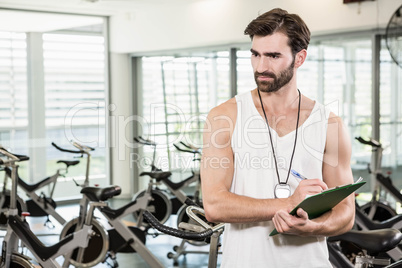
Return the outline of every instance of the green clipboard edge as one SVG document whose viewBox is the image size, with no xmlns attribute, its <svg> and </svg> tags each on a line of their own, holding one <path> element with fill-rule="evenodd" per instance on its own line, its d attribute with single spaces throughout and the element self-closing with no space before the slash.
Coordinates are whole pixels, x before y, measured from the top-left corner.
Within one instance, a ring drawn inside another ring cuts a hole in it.
<svg viewBox="0 0 402 268">
<path fill-rule="evenodd" d="M 340 186 L 326 190 L 321 193 L 308 197 L 305 199 L 290 212 L 291 215 L 296 215 L 296 211 L 301 208 L 308 213 L 309 219 L 313 219 L 318 217 L 331 209 L 348 196 L 359 188 L 367 182 L 363 181 L 357 183 Z M 273 236 L 280 233 L 275 229 L 268 236 Z"/>
</svg>

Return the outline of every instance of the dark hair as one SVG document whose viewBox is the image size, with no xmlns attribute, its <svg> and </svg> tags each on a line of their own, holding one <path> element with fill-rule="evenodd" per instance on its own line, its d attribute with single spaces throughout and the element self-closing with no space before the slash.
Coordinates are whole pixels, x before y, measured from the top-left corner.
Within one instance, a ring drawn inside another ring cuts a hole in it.
<svg viewBox="0 0 402 268">
<path fill-rule="evenodd" d="M 290 14 L 285 10 L 278 8 L 276 8 L 261 15 L 249 23 L 244 32 L 245 35 L 249 35 L 252 40 L 255 35 L 260 36 L 264 36 L 271 35 L 277 32 L 280 32 L 288 36 L 288 44 L 291 48 L 293 55 L 294 55 L 303 49 L 307 49 L 310 39 L 310 31 L 304 21 L 296 14 Z"/>
</svg>

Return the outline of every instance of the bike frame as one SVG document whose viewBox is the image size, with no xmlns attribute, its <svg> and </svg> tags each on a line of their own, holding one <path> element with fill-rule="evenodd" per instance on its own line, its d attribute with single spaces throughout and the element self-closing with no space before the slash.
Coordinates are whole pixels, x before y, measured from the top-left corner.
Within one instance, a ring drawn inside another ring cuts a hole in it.
<svg viewBox="0 0 402 268">
<path fill-rule="evenodd" d="M 402 195 L 398 189 L 393 185 L 389 177 L 383 175 L 381 165 L 382 161 L 383 149 L 382 145 L 378 141 L 372 140 L 367 141 L 360 137 L 356 138 L 360 143 L 371 146 L 373 149 L 373 153 L 370 166 L 375 168 L 373 169 L 375 170 L 369 169 L 370 174 L 371 172 L 373 187 L 373 209 L 370 210 L 369 216 L 372 220 L 376 209 L 375 205 L 375 201 L 378 201 L 378 195 L 380 195 L 381 189 L 385 189 L 387 193 L 391 194 L 396 201 L 402 202 Z"/>
<path fill-rule="evenodd" d="M 27 196 L 49 215 L 56 219 L 61 225 L 65 225 L 66 221 L 55 209 L 54 207 L 49 205 L 44 207 L 45 200 L 34 191 L 36 191 L 47 186 L 53 183 L 51 187 L 50 196 L 48 197 L 52 198 L 53 194 L 56 184 L 57 180 L 60 176 L 60 171 L 64 169 L 58 169 L 55 174 L 42 181 L 33 189 L 28 189 L 27 185 L 21 178 L 17 177 L 18 185 L 24 192 Z M 4 181 L 4 185 L 7 185 L 7 175 Z"/>
<path fill-rule="evenodd" d="M 125 240 L 129 246 L 133 248 L 145 261 L 150 267 L 155 268 L 163 268 L 164 266 L 157 257 L 152 254 L 152 253 L 145 245 L 129 228 L 123 221 L 124 217 L 142 209 L 147 205 L 150 197 L 148 195 L 144 195 L 136 200 L 129 203 L 125 205 L 121 208 L 114 210 L 109 207 L 106 202 L 101 201 L 100 204 L 96 207 L 102 215 L 108 221 L 109 225 L 117 231 Z M 83 219 L 88 219 L 88 221 L 96 221 L 93 214 L 95 211 L 86 209 L 86 204 L 93 202 L 84 193 L 84 195 L 80 203 L 80 215 L 78 221 L 79 223 L 83 221 Z M 76 231 L 80 228 L 78 223 Z M 114 238 L 109 236 L 109 240 Z"/>
<path fill-rule="evenodd" d="M 18 185 L 33 202 L 50 216 L 54 218 L 62 225 L 66 224 L 66 220 L 58 213 L 54 207 L 50 205 L 46 205 L 46 201 L 45 197 L 39 196 L 36 192 L 38 190 L 51 185 L 50 196 L 48 197 L 52 198 L 58 178 L 61 176 L 63 176 L 62 171 L 67 171 L 69 166 L 66 161 L 59 161 L 65 164 L 67 168 L 59 168 L 55 174 L 41 181 L 33 186 L 29 185 L 18 176 L 18 168 L 16 169 L 16 173 Z M 72 142 L 73 144 L 79 151 L 74 150 L 70 150 L 64 149 L 58 146 L 54 143 L 51 144 L 57 149 L 63 152 L 85 155 L 87 156 L 86 171 L 84 184 L 80 185 L 82 187 L 88 186 L 89 182 L 89 171 L 90 155 L 89 151 L 93 149 L 92 148 L 81 145 L 75 142 Z M 11 177 L 10 176 L 7 171 L 5 176 L 3 188 L 3 193 L 5 193 L 5 188 L 7 184 L 7 177 Z M 3 206 L 4 200 L 0 202 L 1 207 Z M 25 204 L 25 212 L 27 208 Z"/>
<path fill-rule="evenodd" d="M 9 160 L 5 161 L 1 160 L 0 164 L 10 167 L 12 171 L 11 178 L 10 207 L 8 214 L 9 218 L 9 221 L 6 235 L 3 241 L 2 254 L 2 263 L 3 267 L 10 267 L 11 263 L 12 255 L 18 251 L 18 247 L 19 241 L 30 250 L 40 265 L 44 267 L 61 267 L 55 259 L 70 252 L 77 247 L 86 247 L 88 243 L 88 239 L 92 232 L 92 227 L 89 222 L 90 218 L 87 218 L 80 231 L 69 236 L 52 246 L 48 247 L 44 246 L 30 229 L 24 218 L 19 218 L 16 201 L 17 191 L 17 178 L 16 171 L 19 166 L 15 163 L 22 160 L 0 147 L 0 153 L 6 156 Z M 65 263 L 69 263 L 67 259 Z"/>
</svg>

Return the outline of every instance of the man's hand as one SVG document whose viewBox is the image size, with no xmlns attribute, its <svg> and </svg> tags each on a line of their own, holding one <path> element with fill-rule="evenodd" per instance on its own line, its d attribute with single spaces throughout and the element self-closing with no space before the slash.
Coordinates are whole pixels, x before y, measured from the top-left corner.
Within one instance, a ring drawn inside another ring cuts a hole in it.
<svg viewBox="0 0 402 268">
<path fill-rule="evenodd" d="M 292 209 L 296 206 L 308 196 L 314 195 L 320 193 L 325 190 L 329 188 L 328 187 L 322 180 L 318 179 L 307 179 L 301 181 L 295 191 L 289 198 L 291 210 Z"/>
<path fill-rule="evenodd" d="M 284 210 L 279 210 L 275 215 L 272 220 L 275 226 L 276 230 L 280 233 L 292 234 L 297 235 L 307 235 L 314 230 L 313 222 L 308 219 L 308 215 L 303 209 L 299 208 L 297 211 L 297 215 L 293 216 L 288 212 Z"/>
<path fill-rule="evenodd" d="M 299 208 L 294 216 L 288 213 L 303 200 L 308 196 L 320 193 L 324 190 L 328 189 L 328 187 L 322 180 L 316 179 L 308 179 L 306 180 L 302 180 L 291 197 L 289 199 L 291 205 L 288 211 L 284 210 L 280 210 L 276 212 L 272 220 L 278 232 L 282 233 L 300 235 L 306 235 L 310 232 L 314 230 L 312 224 L 315 224 L 308 219 L 308 215 L 303 209 Z"/>
</svg>

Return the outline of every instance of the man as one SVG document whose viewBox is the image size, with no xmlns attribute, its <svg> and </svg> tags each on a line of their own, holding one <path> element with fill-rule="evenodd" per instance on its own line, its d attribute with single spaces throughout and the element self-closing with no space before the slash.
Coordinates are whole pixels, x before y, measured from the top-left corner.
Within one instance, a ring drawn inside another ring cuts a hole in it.
<svg viewBox="0 0 402 268">
<path fill-rule="evenodd" d="M 316 194 L 330 187 L 352 183 L 353 178 L 350 166 L 351 149 L 350 140 L 341 119 L 320 104 L 301 94 L 297 87 L 297 70 L 305 61 L 311 32 L 299 16 L 280 9 L 274 9 L 258 17 L 247 26 L 245 33 L 252 39 L 251 60 L 257 88 L 245 94 L 239 95 L 212 109 L 208 116 L 204 130 L 204 144 L 201 170 L 203 202 L 208 221 L 226 223 L 223 240 L 223 249 L 222 267 L 310 267 L 330 267 L 326 242 L 326 236 L 336 235 L 347 231 L 352 227 L 354 220 L 354 195 L 349 196 L 330 211 L 315 219 L 309 220 L 306 212 L 299 208 L 296 216 L 288 215 L 290 211 L 308 195 Z M 292 168 L 309 179 L 301 181 L 290 174 Z M 275 227 L 281 234 L 274 236 L 268 236 Z"/>
</svg>

